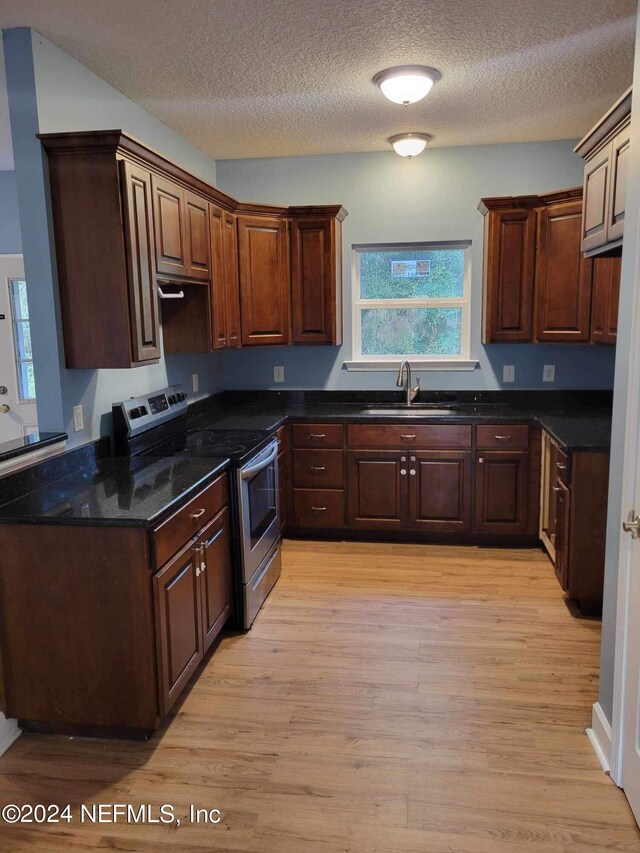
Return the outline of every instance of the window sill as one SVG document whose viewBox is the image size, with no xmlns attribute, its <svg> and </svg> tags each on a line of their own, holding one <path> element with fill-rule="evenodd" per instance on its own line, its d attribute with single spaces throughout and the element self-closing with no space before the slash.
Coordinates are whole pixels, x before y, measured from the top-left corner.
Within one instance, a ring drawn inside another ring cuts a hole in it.
<svg viewBox="0 0 640 853">
<path fill-rule="evenodd" d="M 425 361 L 417 360 L 413 361 L 408 359 L 412 372 L 437 371 L 456 371 L 469 372 L 475 370 L 479 362 L 473 359 L 465 360 L 458 359 Z M 381 360 L 377 361 L 362 361 L 343 361 L 344 370 L 356 372 L 386 372 L 397 372 L 402 360 L 392 361 Z"/>
</svg>

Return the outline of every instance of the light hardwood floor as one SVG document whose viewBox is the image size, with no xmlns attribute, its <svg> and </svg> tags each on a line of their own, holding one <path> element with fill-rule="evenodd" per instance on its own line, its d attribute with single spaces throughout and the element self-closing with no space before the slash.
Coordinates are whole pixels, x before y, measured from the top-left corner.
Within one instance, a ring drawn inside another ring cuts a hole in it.
<svg viewBox="0 0 640 853">
<path fill-rule="evenodd" d="M 77 816 L 80 803 L 172 804 L 183 819 L 189 804 L 222 810 L 219 826 L 140 826 L 121 824 L 0 827 L 0 851 L 62 851 L 242 851 L 267 853 L 593 853 L 597 851 L 640 851 L 640 837 L 624 796 L 601 771 L 584 733 L 597 692 L 600 623 L 574 618 L 567 610 L 547 558 L 539 551 L 405 545 L 286 542 L 283 577 L 248 635 L 225 637 L 165 727 L 148 744 L 22 736 L 0 762 L 0 802 L 69 802 Z"/>
</svg>

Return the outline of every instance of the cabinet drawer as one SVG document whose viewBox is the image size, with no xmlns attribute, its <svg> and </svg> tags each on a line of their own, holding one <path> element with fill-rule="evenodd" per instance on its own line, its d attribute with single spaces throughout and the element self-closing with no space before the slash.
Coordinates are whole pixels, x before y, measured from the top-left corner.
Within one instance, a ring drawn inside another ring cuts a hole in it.
<svg viewBox="0 0 640 853">
<path fill-rule="evenodd" d="M 520 424 L 518 425 L 496 424 L 498 425 L 477 425 L 477 445 L 478 449 L 502 449 L 506 450 L 517 449 L 527 449 L 529 445 L 529 426 Z"/>
<path fill-rule="evenodd" d="M 470 448 L 472 441 L 472 426 L 464 424 L 458 425 L 428 424 L 415 425 L 407 424 L 357 424 L 348 426 L 348 444 L 350 448 L 397 448 L 410 447 L 431 449 L 448 448 Z"/>
<path fill-rule="evenodd" d="M 567 486 L 570 484 L 570 472 L 569 457 L 560 448 L 556 448 L 556 459 L 555 463 L 557 480 Z"/>
<path fill-rule="evenodd" d="M 331 449 L 296 449 L 294 453 L 293 464 L 294 485 L 298 488 L 310 489 L 339 489 L 344 487 L 344 464 L 343 451 Z"/>
<path fill-rule="evenodd" d="M 293 444 L 294 448 L 309 448 L 314 447 L 337 448 L 342 448 L 344 444 L 344 428 L 342 424 L 321 423 L 319 424 L 293 424 L 292 429 Z"/>
<path fill-rule="evenodd" d="M 152 531 L 152 538 L 155 550 L 155 558 L 156 566 L 161 566 L 207 523 L 228 501 L 227 475 L 225 473 Z"/>
<path fill-rule="evenodd" d="M 296 527 L 306 528 L 311 527 L 334 528 L 340 528 L 344 526 L 344 492 L 340 490 L 302 489 L 294 489 L 294 523 Z"/>
</svg>

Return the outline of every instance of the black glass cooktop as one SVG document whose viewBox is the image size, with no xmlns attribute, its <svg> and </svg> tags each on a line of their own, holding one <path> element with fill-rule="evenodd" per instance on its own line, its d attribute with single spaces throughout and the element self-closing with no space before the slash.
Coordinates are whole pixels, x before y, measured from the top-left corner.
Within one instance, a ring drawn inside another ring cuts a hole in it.
<svg viewBox="0 0 640 853">
<path fill-rule="evenodd" d="M 221 457 L 227 457 L 236 463 L 241 464 L 250 458 L 266 444 L 270 437 L 269 433 L 264 431 L 202 429 L 204 430 L 190 430 L 179 433 L 161 444 L 149 450 L 147 455 L 164 456 L 186 456 L 194 458 Z"/>
</svg>

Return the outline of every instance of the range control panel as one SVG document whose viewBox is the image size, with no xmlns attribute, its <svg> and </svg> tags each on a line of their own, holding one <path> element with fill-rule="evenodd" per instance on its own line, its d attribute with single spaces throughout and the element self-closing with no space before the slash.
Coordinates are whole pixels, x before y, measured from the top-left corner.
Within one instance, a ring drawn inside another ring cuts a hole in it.
<svg viewBox="0 0 640 853">
<path fill-rule="evenodd" d="M 114 432 L 120 435 L 133 436 L 153 427 L 186 413 L 188 405 L 187 394 L 183 391 L 181 386 L 177 385 L 148 395 L 130 399 L 113 405 Z"/>
</svg>

